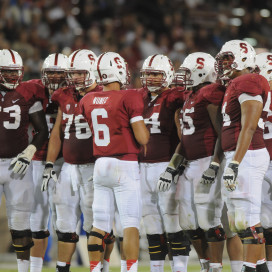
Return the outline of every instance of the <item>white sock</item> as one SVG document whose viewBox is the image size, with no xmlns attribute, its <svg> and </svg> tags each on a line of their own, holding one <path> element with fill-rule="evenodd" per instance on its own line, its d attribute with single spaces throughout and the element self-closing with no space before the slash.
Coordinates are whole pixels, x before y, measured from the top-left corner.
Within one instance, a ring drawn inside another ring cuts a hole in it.
<svg viewBox="0 0 272 272">
<path fill-rule="evenodd" d="M 153 272 L 163 272 L 164 270 L 164 262 L 166 261 L 162 260 L 160 260 L 154 261 L 156 260 L 151 260 L 150 263 L 150 271 Z"/>
<path fill-rule="evenodd" d="M 90 263 L 90 271 L 93 272 L 101 272 L 101 268 L 102 266 L 101 262 L 98 262 L 98 263 L 94 265 L 92 261 Z"/>
<path fill-rule="evenodd" d="M 57 261 L 57 265 L 63 267 L 67 266 L 66 265 L 66 262 L 63 262 Z"/>
<path fill-rule="evenodd" d="M 230 261 L 231 268 L 232 272 L 241 272 L 241 271 L 243 265 L 243 261 Z"/>
<path fill-rule="evenodd" d="M 267 261 L 267 264 L 269 272 L 272 272 L 272 261 Z"/>
<path fill-rule="evenodd" d="M 203 259 L 199 259 L 199 260 L 201 267 L 201 271 L 208 271 L 209 269 L 209 260 Z"/>
<path fill-rule="evenodd" d="M 17 262 L 18 272 L 28 272 L 29 267 L 30 263 L 30 261 L 28 260 L 17 259 Z"/>
<path fill-rule="evenodd" d="M 121 260 L 121 272 L 127 272 L 127 265 L 126 260 Z"/>
<path fill-rule="evenodd" d="M 138 260 L 132 264 L 129 264 L 130 268 L 126 270 L 129 272 L 137 272 L 138 270 Z M 127 266 L 128 268 L 128 264 L 127 262 Z"/>
<path fill-rule="evenodd" d="M 171 272 L 174 272 L 174 261 L 173 260 L 169 260 L 171 269 Z"/>
<path fill-rule="evenodd" d="M 222 265 L 221 263 L 209 263 L 209 268 L 211 269 L 215 268 L 216 270 L 214 271 L 222 271 L 223 266 Z"/>
<path fill-rule="evenodd" d="M 266 261 L 265 257 L 264 259 L 258 260 L 256 264 L 256 265 L 260 265 L 266 262 Z"/>
<path fill-rule="evenodd" d="M 243 265 L 253 268 L 256 268 L 256 264 L 254 263 L 247 262 L 243 262 Z"/>
<path fill-rule="evenodd" d="M 42 271 L 43 263 L 43 258 L 41 257 L 36 257 L 30 256 L 30 272 L 40 272 Z"/>
<path fill-rule="evenodd" d="M 103 272 L 109 272 L 109 261 L 108 261 L 104 259 L 103 262 Z"/>
<path fill-rule="evenodd" d="M 189 259 L 189 256 L 186 256 L 181 255 L 177 256 L 173 256 L 174 270 L 174 272 L 180 271 L 181 272 L 186 272 L 187 270 L 188 263 Z"/>
</svg>

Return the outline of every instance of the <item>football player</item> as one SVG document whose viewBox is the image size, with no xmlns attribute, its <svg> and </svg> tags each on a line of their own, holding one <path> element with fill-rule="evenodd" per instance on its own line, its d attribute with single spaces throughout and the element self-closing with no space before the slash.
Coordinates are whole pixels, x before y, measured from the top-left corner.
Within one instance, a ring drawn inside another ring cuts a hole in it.
<svg viewBox="0 0 272 272">
<path fill-rule="evenodd" d="M 143 100 L 140 94 L 134 90 L 119 90 L 128 83 L 128 73 L 127 66 L 123 58 L 119 54 L 112 52 L 108 52 L 100 55 L 97 60 L 96 67 L 96 74 L 98 82 L 103 83 L 103 92 L 89 93 L 82 99 L 81 104 L 82 111 L 90 126 L 94 136 L 93 143 L 94 155 L 98 157 L 95 163 L 94 172 L 94 197 L 93 208 L 94 218 L 92 231 L 90 234 L 88 250 L 90 258 L 91 271 L 100 272 L 101 266 L 101 255 L 104 250 L 104 239 L 108 236 L 111 231 L 115 212 L 115 200 L 120 216 L 120 220 L 123 230 L 123 248 L 127 264 L 127 271 L 134 272 L 138 270 L 139 239 L 139 229 L 142 209 L 138 160 L 139 146 L 147 144 L 149 137 L 149 133 L 144 123 L 142 115 L 143 109 Z"/>
<path fill-rule="evenodd" d="M 0 51 L 0 95 L 1 99 L 0 106 L 0 139 L 1 143 L 0 156 L 0 166 L 1 170 L 0 187 L 0 195 L 5 194 L 8 223 L 12 238 L 13 246 L 17 256 L 18 272 L 27 272 L 29 267 L 30 248 L 33 246 L 32 234 L 30 228 L 30 217 L 34 202 L 34 191 L 32 173 L 32 166 L 31 162 L 36 150 L 41 148 L 48 136 L 48 130 L 45 117 L 41 103 L 45 98 L 44 94 L 39 85 L 32 83 L 22 82 L 24 71 L 23 63 L 21 57 L 16 51 L 9 49 L 4 49 Z M 33 138 L 30 144 L 28 142 L 28 128 L 31 123 L 35 131 Z"/>
<path fill-rule="evenodd" d="M 178 138 L 176 130 L 174 117 L 176 110 L 182 106 L 184 101 L 183 88 L 169 88 L 174 78 L 174 69 L 171 60 L 166 56 L 158 54 L 150 56 L 144 61 L 141 71 L 141 81 L 144 88 L 140 91 L 143 93 L 145 106 L 143 115 L 145 123 L 150 133 L 150 139 L 145 149 L 142 149 L 139 159 L 140 163 L 143 206 L 143 219 L 149 247 L 150 261 L 150 266 L 151 272 L 160 272 L 164 271 L 164 266 L 165 258 L 168 252 L 167 243 L 167 238 L 169 243 L 173 260 L 171 264 L 173 267 L 172 271 L 186 271 L 189 257 L 190 245 L 189 239 L 182 231 L 179 225 L 178 208 L 178 204 L 175 198 L 176 187 L 173 185 L 169 191 L 165 192 L 158 192 L 157 187 L 157 183 L 161 173 L 161 169 L 165 169 L 169 162 L 178 143 Z"/>
<path fill-rule="evenodd" d="M 37 150 L 33 158 L 33 178 L 35 189 L 35 205 L 30 218 L 32 235 L 34 245 L 31 249 L 30 264 L 30 272 L 37 272 L 42 271 L 43 259 L 47 246 L 49 233 L 48 229 L 49 213 L 50 212 L 49 205 L 51 208 L 52 218 L 52 222 L 55 230 L 56 216 L 52 198 L 53 194 L 52 190 L 54 184 L 50 184 L 48 192 L 42 192 L 40 190 L 43 178 L 43 172 L 46 160 L 48 141 L 46 141 L 41 149 Z M 30 80 L 29 82 L 33 82 L 41 86 L 47 98 L 48 103 L 43 103 L 47 123 L 50 135 L 55 122 L 58 108 L 57 104 L 53 103 L 51 99 L 53 92 L 62 87 L 67 86 L 65 72 L 68 67 L 68 57 L 59 53 L 55 53 L 50 55 L 44 60 L 41 71 L 42 75 L 41 79 Z M 59 174 L 61 166 L 63 162 L 63 158 L 61 157 L 53 164 L 57 175 Z"/>
<path fill-rule="evenodd" d="M 270 107 L 268 112 L 267 121 L 265 122 L 264 137 L 265 144 L 270 156 L 270 160 L 269 167 L 265 175 L 264 180 L 262 186 L 262 195 L 261 218 L 261 224 L 264 229 L 264 236 L 266 243 L 266 256 L 267 264 L 269 271 L 272 271 L 272 220 L 271 216 L 272 212 L 271 189 L 272 177 L 272 108 L 270 103 Z M 264 52 L 256 55 L 256 63 L 259 74 L 263 76 L 268 80 L 271 91 L 272 89 L 272 53 L 268 52 Z M 270 90 L 269 96 L 271 99 L 271 92 Z"/>
<path fill-rule="evenodd" d="M 223 121 L 222 134 L 222 146 L 226 159 L 226 164 L 223 176 L 224 184 L 228 192 L 227 197 L 228 216 L 231 231 L 237 232 L 242 241 L 244 250 L 244 256 L 243 271 L 256 271 L 256 263 L 259 271 L 267 271 L 264 253 L 265 245 L 265 241 L 263 237 L 263 229 L 260 223 L 262 183 L 269 164 L 269 154 L 266 148 L 263 135 L 264 125 L 270 105 L 270 89 L 267 80 L 262 76 L 253 72 L 255 69 L 255 60 L 256 54 L 254 49 L 248 42 L 241 40 L 232 40 L 225 43 L 216 57 L 218 73 L 221 78 L 227 78 L 231 79 L 224 96 L 222 108 Z"/>
<path fill-rule="evenodd" d="M 179 220 L 181 228 L 187 231 L 194 246 L 198 254 L 201 266 L 203 271 L 207 270 L 208 262 L 207 260 L 210 256 L 210 269 L 218 268 L 222 269 L 222 257 L 225 235 L 220 221 L 222 205 L 222 201 L 220 191 L 220 182 L 204 185 L 200 183 L 202 172 L 209 166 L 220 130 L 216 123 L 216 119 L 220 111 L 220 106 L 223 100 L 224 90 L 220 84 L 210 84 L 215 82 L 216 78 L 216 73 L 214 69 L 215 60 L 211 55 L 201 52 L 197 52 L 191 54 L 186 57 L 177 74 L 174 82 L 184 84 L 189 92 L 186 97 L 185 101 L 181 110 L 182 125 L 181 132 L 181 140 L 176 152 L 186 158 L 189 162 L 178 182 L 176 197 L 179 202 Z M 174 166 L 167 168 L 166 172 L 160 178 L 159 184 L 165 184 L 170 180 L 169 175 Z M 210 255 L 208 257 L 206 247 L 208 241 Z"/>
<path fill-rule="evenodd" d="M 51 100 L 58 104 L 58 111 L 56 121 L 50 136 L 46 161 L 43 177 L 42 191 L 47 190 L 49 180 L 52 178 L 55 182 L 55 192 L 53 196 L 57 215 L 56 227 L 58 239 L 58 250 L 57 271 L 62 272 L 69 272 L 71 259 L 76 247 L 76 244 L 79 238 L 76 232 L 78 222 L 82 212 L 84 217 L 84 222 L 83 229 L 89 234 L 92 224 L 92 217 L 93 185 L 90 179 L 93 174 L 94 160 L 92 149 L 92 134 L 88 124 L 80 112 L 79 104 L 81 99 L 86 93 L 100 91 L 101 89 L 96 83 L 93 71 L 96 56 L 91 50 L 79 50 L 73 52 L 69 57 L 69 67 L 66 72 L 69 86 L 59 89 L 53 93 Z M 57 183 L 57 178 L 54 168 L 54 164 L 58 157 L 61 147 L 64 161 Z"/>
</svg>

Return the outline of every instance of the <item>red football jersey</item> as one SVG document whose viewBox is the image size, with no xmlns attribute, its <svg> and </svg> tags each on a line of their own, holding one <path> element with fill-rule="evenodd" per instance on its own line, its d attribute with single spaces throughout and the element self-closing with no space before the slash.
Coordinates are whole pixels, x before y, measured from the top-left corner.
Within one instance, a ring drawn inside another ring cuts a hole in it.
<svg viewBox="0 0 272 272">
<path fill-rule="evenodd" d="M 182 135 L 181 139 L 182 155 L 188 160 L 194 160 L 206 157 L 213 155 L 214 151 L 215 144 L 217 139 L 217 134 L 212 125 L 207 108 L 209 104 L 212 104 L 220 106 L 223 100 L 225 88 L 223 86 L 215 83 L 204 86 L 196 92 L 191 92 L 187 94 L 182 110 Z"/>
<path fill-rule="evenodd" d="M 77 91 L 72 87 L 67 87 L 56 90 L 53 94 L 51 100 L 59 105 L 62 112 L 62 123 L 61 121 L 63 136 L 63 142 L 62 149 L 64 161 L 71 164 L 84 164 L 94 162 L 92 143 L 92 134 L 90 130 L 89 126 L 85 119 L 81 113 L 80 108 L 80 98 Z M 101 91 L 101 87 L 97 86 L 92 92 Z"/>
<path fill-rule="evenodd" d="M 249 149 L 251 150 L 264 148 L 265 146 L 263 132 L 264 126 L 263 122 L 266 122 L 268 112 L 270 104 L 268 97 L 270 90 L 268 82 L 264 77 L 258 74 L 246 74 L 238 77 L 232 80 L 226 91 L 222 107 L 223 120 L 222 135 L 222 147 L 224 151 L 232 151 L 236 149 L 237 142 L 239 134 L 241 130 L 241 106 L 238 99 L 241 94 L 247 94 L 251 96 L 255 96 L 260 95 L 263 100 L 263 105 L 264 109 L 261 116 L 262 120 L 259 121 L 257 128 L 253 136 Z"/>
<path fill-rule="evenodd" d="M 46 160 L 48 145 L 50 134 L 52 130 L 55 123 L 58 110 L 58 106 L 55 102 L 54 104 L 49 97 L 49 93 L 47 88 L 43 85 L 41 80 L 39 79 L 33 79 L 26 82 L 31 82 L 37 84 L 41 86 L 41 90 L 44 94 L 47 99 L 43 101 L 43 106 L 46 118 L 48 129 L 49 134 L 48 139 L 39 150 L 37 150 L 33 158 L 33 160 L 41 161 L 45 161 Z"/>
<path fill-rule="evenodd" d="M 145 123 L 150 133 L 149 141 L 147 145 L 147 149 L 146 156 L 144 156 L 144 151 L 142 148 L 139 157 L 140 162 L 148 162 L 152 163 L 161 162 L 165 162 L 170 161 L 173 154 L 173 144 L 177 146 L 178 143 L 177 132 L 174 119 L 175 111 L 183 106 L 184 98 L 184 93 L 176 88 L 166 90 L 159 95 L 153 100 L 149 92 L 143 93 L 144 101 L 144 111 L 143 115 Z M 141 94 L 144 91 L 140 90 Z"/>
<path fill-rule="evenodd" d="M 27 147 L 28 143 L 28 128 L 30 124 L 29 117 L 29 110 L 37 100 L 42 102 L 45 98 L 43 93 L 41 90 L 39 85 L 31 83 L 26 82 L 22 82 L 17 86 L 16 90 L 9 90 L 6 92 L 0 92 L 0 140 L 1 144 L 0 153 L 0 158 L 10 158 L 14 157 L 21 152 Z"/>
<path fill-rule="evenodd" d="M 270 160 L 272 160 L 272 103 L 270 103 L 270 107 L 268 112 L 267 119 L 265 122 L 264 131 L 264 138 L 265 144 L 270 156 Z M 272 93 L 271 89 L 270 92 L 268 94 L 268 102 L 270 98 L 271 100 Z"/>
<path fill-rule="evenodd" d="M 115 157 L 126 160 L 138 160 L 139 146 L 135 139 L 130 123 L 132 121 L 142 120 L 143 104 L 143 98 L 136 90 L 122 90 L 120 91 L 107 91 L 96 93 L 87 93 L 81 101 L 81 105 L 82 113 L 88 121 L 94 136 L 93 146 L 94 150 L 94 155 L 97 157 Z"/>
</svg>

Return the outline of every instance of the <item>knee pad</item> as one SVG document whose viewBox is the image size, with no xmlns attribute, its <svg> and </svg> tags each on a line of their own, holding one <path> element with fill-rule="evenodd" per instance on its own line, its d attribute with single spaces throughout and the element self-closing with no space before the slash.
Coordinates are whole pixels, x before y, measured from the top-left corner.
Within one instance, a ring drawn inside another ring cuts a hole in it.
<svg viewBox="0 0 272 272">
<path fill-rule="evenodd" d="M 224 241 L 226 239 L 226 235 L 224 229 L 221 227 L 213 227 L 215 228 L 210 228 L 209 230 L 205 232 L 205 236 L 208 242 L 217 242 Z"/>
<path fill-rule="evenodd" d="M 63 233 L 59 231 L 56 231 L 57 237 L 58 237 L 58 241 L 69 243 L 77 243 L 79 239 L 79 237 L 75 232 L 71 233 Z"/>
<path fill-rule="evenodd" d="M 147 238 L 149 246 L 148 248 L 150 257 L 150 260 L 165 260 L 165 258 L 168 252 L 167 247 L 167 242 L 165 233 L 163 234 L 153 234 L 151 235 L 147 234 Z"/>
<path fill-rule="evenodd" d="M 32 240 L 32 235 L 31 230 L 26 230 L 20 231 L 14 230 L 10 230 L 13 242 L 12 246 L 15 252 L 23 252 L 31 248 L 34 244 Z M 18 240 L 20 241 L 15 241 Z"/>
<path fill-rule="evenodd" d="M 272 230 L 271 228 L 269 229 L 264 229 L 263 232 L 264 237 L 266 241 L 266 245 L 267 245 L 271 246 L 272 244 Z"/>
<path fill-rule="evenodd" d="M 253 227 L 248 227 L 247 229 L 243 231 L 238 233 L 239 236 L 243 244 L 264 244 L 265 242 L 265 238 L 260 238 L 258 234 L 261 233 L 263 233 L 263 228 L 261 227 L 257 227 L 251 226 Z"/>
<path fill-rule="evenodd" d="M 102 240 L 102 244 L 100 245 L 96 244 L 92 244 L 88 245 L 88 251 L 91 252 L 97 251 L 104 252 L 105 244 L 104 239 L 108 234 L 109 236 L 109 233 L 105 233 L 107 234 L 103 236 L 103 235 L 97 232 L 93 231 L 91 231 L 90 234 L 90 236 L 94 236 L 101 239 Z"/>
<path fill-rule="evenodd" d="M 113 229 L 110 233 L 108 233 L 105 235 L 103 240 L 106 245 L 111 244 L 115 242 L 115 237 L 113 233 Z"/>
<path fill-rule="evenodd" d="M 47 230 L 48 231 L 44 231 L 32 232 L 32 238 L 37 239 L 44 239 L 50 236 L 50 232 Z"/>
<path fill-rule="evenodd" d="M 173 233 L 168 233 L 168 236 L 167 236 L 169 244 L 172 251 L 172 255 L 175 256 L 183 255 L 184 256 L 189 256 L 190 248 L 190 241 L 188 235 L 183 231 L 179 231 L 181 232 Z"/>
<path fill-rule="evenodd" d="M 190 239 L 190 240 L 194 240 L 203 239 L 205 237 L 205 233 L 204 230 L 200 229 L 202 228 L 198 228 L 195 230 L 188 230 L 186 231 Z"/>
</svg>

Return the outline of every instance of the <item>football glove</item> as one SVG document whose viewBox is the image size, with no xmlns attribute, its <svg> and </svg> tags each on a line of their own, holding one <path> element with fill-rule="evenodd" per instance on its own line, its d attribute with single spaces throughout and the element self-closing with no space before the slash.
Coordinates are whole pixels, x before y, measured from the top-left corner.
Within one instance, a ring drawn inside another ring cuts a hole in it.
<svg viewBox="0 0 272 272">
<path fill-rule="evenodd" d="M 179 175 L 181 175 L 183 172 L 186 166 L 187 161 L 184 158 L 184 157 L 179 154 L 175 153 L 172 157 L 169 164 L 164 173 L 161 174 L 159 180 L 157 184 L 157 190 L 160 191 L 167 191 L 170 189 L 171 185 L 172 182 L 177 183 Z"/>
<path fill-rule="evenodd" d="M 53 182 L 57 182 L 57 176 L 55 170 L 53 168 L 54 164 L 51 162 L 46 162 L 45 168 L 43 172 L 43 179 L 41 189 L 42 192 L 47 190 L 48 186 L 48 183 L 51 178 L 55 181 Z"/>
<path fill-rule="evenodd" d="M 200 181 L 200 183 L 205 184 L 213 184 L 215 181 L 219 168 L 220 165 L 219 164 L 215 162 L 211 162 L 208 169 L 204 171 Z"/>
<path fill-rule="evenodd" d="M 228 191 L 234 191 L 236 188 L 238 183 L 236 179 L 238 174 L 238 170 L 239 164 L 237 161 L 232 161 L 225 170 L 223 175 L 223 179 L 224 183 L 225 186 Z"/>
<path fill-rule="evenodd" d="M 23 152 L 19 154 L 11 161 L 10 166 L 12 168 L 12 172 L 22 175 L 24 175 L 26 172 L 35 153 L 37 149 L 34 145 L 30 144 Z"/>
</svg>

